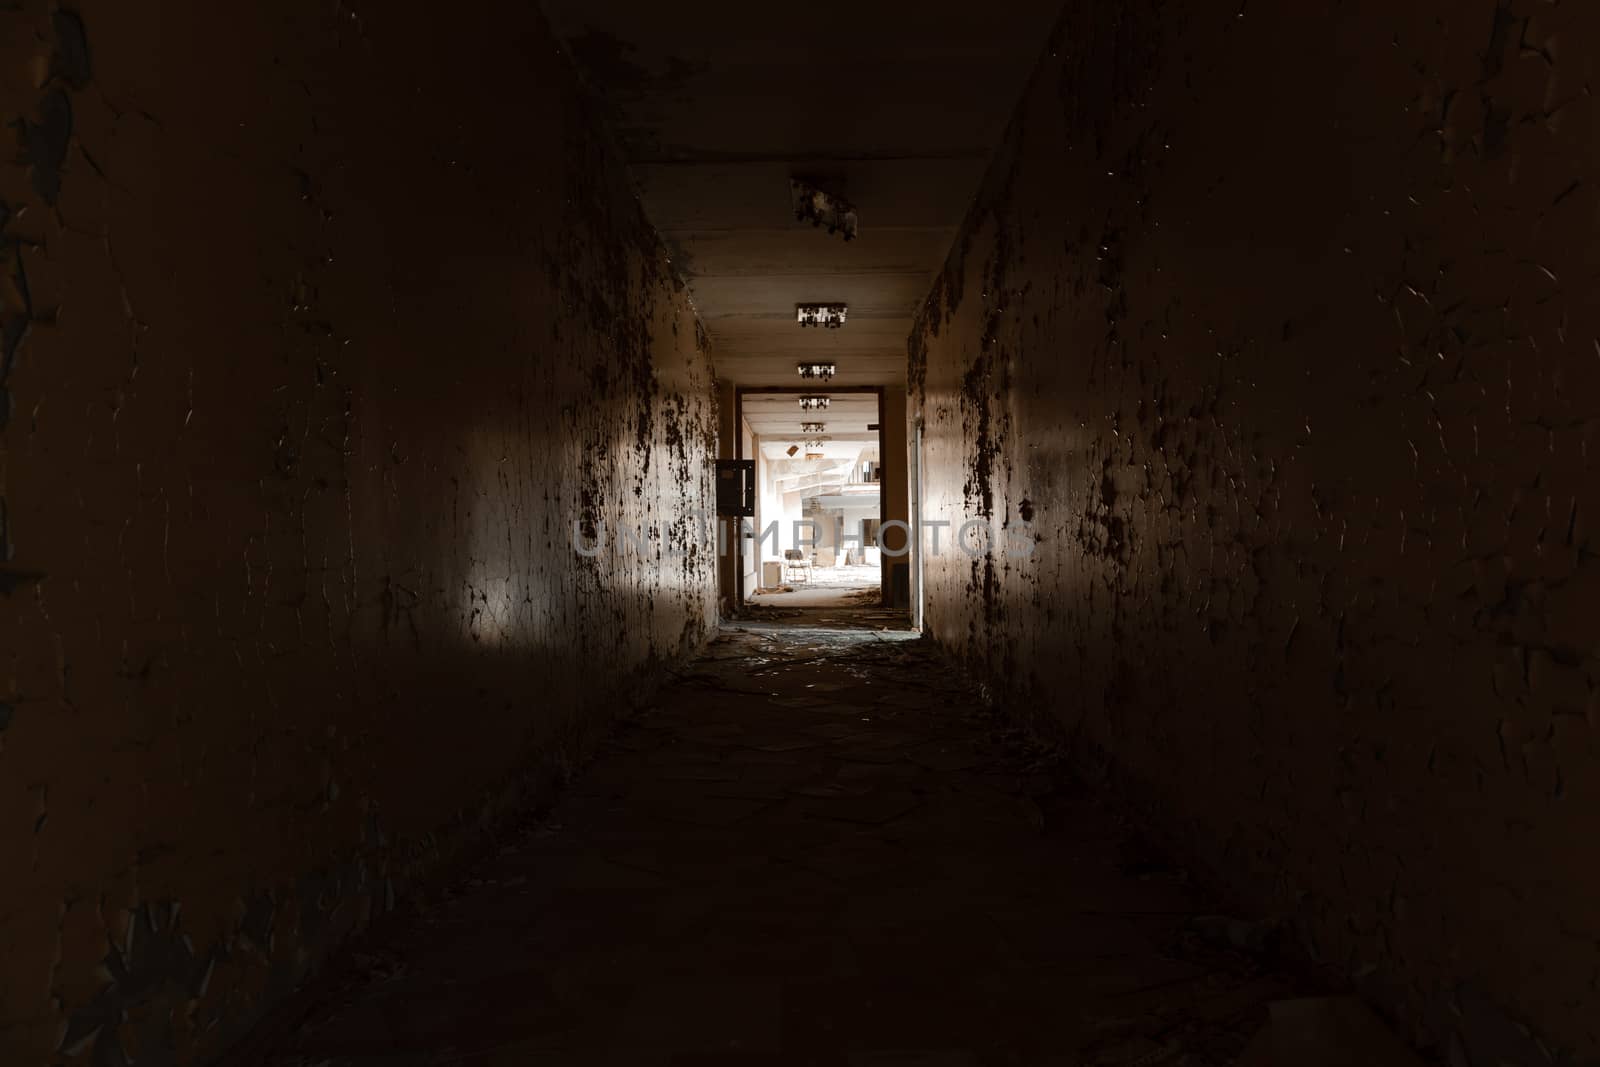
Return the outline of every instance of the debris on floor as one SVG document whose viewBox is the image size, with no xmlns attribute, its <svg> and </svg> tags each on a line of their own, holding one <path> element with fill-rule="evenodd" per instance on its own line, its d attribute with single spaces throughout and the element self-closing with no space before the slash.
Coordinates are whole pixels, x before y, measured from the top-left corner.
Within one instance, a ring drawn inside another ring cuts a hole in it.
<svg viewBox="0 0 1600 1067">
<path fill-rule="evenodd" d="M 653 709 L 625 725 L 545 820 L 528 825 L 451 893 L 409 919 L 377 950 L 368 978 L 321 990 L 309 1015 L 263 1062 L 273 1067 L 315 1063 L 331 1067 L 690 1065 L 964 1064 L 985 1067 L 1232 1065 L 1263 1026 L 1274 1041 L 1340 1029 L 1292 1006 L 1303 992 L 1254 951 L 1268 936 L 1244 920 L 1223 919 L 1182 873 L 1144 846 L 1116 814 L 1065 774 L 1058 754 L 987 711 L 977 693 L 894 613 L 830 610 L 790 621 L 759 617 L 729 628 L 659 692 Z"/>
<path fill-rule="evenodd" d="M 1188 925 L 1187 929 L 1198 937 L 1215 944 L 1258 955 L 1269 953 L 1280 948 L 1285 934 L 1281 923 L 1271 920 L 1249 920 L 1217 915 L 1196 916 Z"/>
<path fill-rule="evenodd" d="M 1349 997 L 1295 999 L 1275 1002 L 1269 1006 L 1269 1021 L 1238 1062 L 1241 1067 L 1422 1067 L 1422 1062 L 1365 1003 Z"/>
</svg>

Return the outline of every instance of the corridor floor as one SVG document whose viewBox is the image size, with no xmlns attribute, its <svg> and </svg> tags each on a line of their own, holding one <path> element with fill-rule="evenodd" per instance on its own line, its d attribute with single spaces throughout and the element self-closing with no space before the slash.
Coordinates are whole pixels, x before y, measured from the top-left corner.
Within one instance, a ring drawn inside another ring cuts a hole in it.
<svg viewBox="0 0 1600 1067">
<path fill-rule="evenodd" d="M 624 725 L 556 806 L 440 902 L 362 949 L 358 976 L 320 990 L 308 1013 L 265 1061 L 273 1067 L 374 1067 L 570 1065 L 936 1067 L 1231 1063 L 1267 1018 L 1267 1001 L 1292 995 L 1291 986 L 1227 943 L 1200 896 L 1087 793 L 1069 785 L 1050 752 L 1008 731 L 916 635 L 884 629 L 887 616 L 863 611 L 848 629 L 789 618 L 731 628 L 659 694 L 656 706 Z"/>
</svg>

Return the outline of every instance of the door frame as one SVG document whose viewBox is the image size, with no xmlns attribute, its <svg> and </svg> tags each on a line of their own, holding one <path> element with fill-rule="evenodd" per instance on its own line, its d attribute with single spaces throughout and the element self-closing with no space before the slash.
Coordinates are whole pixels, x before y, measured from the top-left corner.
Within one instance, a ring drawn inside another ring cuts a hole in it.
<svg viewBox="0 0 1600 1067">
<path fill-rule="evenodd" d="M 924 631 L 924 563 L 922 522 L 924 487 L 923 476 L 924 419 L 919 412 L 913 419 L 909 464 L 909 494 L 911 526 L 911 603 L 912 629 L 920 633 Z"/>
<path fill-rule="evenodd" d="M 734 391 L 734 416 L 733 421 L 734 459 L 743 459 L 743 399 L 745 395 L 871 394 L 877 397 L 877 442 L 880 465 L 885 460 L 883 421 L 885 386 L 831 386 L 825 385 L 778 386 L 736 385 Z M 743 562 L 743 523 L 735 529 L 734 543 L 735 599 L 734 612 L 741 612 L 746 602 Z M 880 502 L 879 521 L 880 529 L 885 518 L 886 496 L 880 488 Z M 758 462 L 756 492 L 758 502 L 761 494 L 760 477 L 760 466 Z M 761 531 L 756 529 L 755 534 L 759 538 Z M 880 574 L 880 584 L 886 585 Z"/>
</svg>

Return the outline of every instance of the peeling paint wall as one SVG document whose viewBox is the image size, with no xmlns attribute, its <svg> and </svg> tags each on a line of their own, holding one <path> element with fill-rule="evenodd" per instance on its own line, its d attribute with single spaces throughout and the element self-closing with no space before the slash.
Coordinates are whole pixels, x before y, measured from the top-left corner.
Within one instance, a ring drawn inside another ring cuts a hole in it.
<svg viewBox="0 0 1600 1067">
<path fill-rule="evenodd" d="M 714 621 L 715 565 L 696 544 L 690 511 L 708 502 L 717 417 L 703 332 L 535 5 L 504 3 L 468 15 L 410 2 L 364 5 L 312 0 L 229 6 L 84 0 L 70 11 L 26 0 L 0 9 L 0 110 L 18 145 L 0 166 L 0 375 L 6 416 L 0 465 L 0 867 L 0 1062 L 193 1063 L 210 1057 L 315 965 L 329 947 L 404 896 L 508 804 L 548 789 L 646 668 L 692 649 Z M 573 525 L 644 525 L 645 547 L 611 540 L 593 560 L 571 549 Z"/>
<path fill-rule="evenodd" d="M 914 414 L 926 419 L 926 511 L 1031 523 L 1037 551 L 1027 559 L 945 553 L 927 560 L 928 621 L 939 641 L 989 676 L 1010 701 L 1071 740 L 1208 868 L 1262 912 L 1300 916 L 1309 951 L 1347 973 L 1453 1064 L 1547 1063 L 1538 1045 L 1600 1058 L 1600 558 L 1600 116 L 1592 93 L 1600 60 L 1600 6 L 1523 0 L 1400 0 L 1264 5 L 1227 0 L 1071 0 L 909 344 Z"/>
</svg>

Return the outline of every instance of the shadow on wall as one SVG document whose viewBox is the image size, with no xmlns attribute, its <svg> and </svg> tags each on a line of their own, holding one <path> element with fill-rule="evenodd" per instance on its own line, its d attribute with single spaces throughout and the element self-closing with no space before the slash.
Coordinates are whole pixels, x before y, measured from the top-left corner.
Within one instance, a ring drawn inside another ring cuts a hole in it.
<svg viewBox="0 0 1600 1067">
<path fill-rule="evenodd" d="M 657 543 L 707 499 L 714 410 L 705 337 L 548 30 L 528 6 L 505 6 L 491 34 L 408 1 L 368 11 L 306 0 L 229 10 L 230 46 L 220 48 L 215 10 L 184 0 L 138 6 L 83 0 L 73 15 L 27 0 L 0 12 L 0 107 L 24 135 L 22 164 L 0 169 L 0 317 L 5 395 L 0 632 L 0 849 L 11 871 L 0 897 L 0 1062 L 28 1066 L 58 1055 L 194 1063 L 212 1054 L 313 969 L 334 943 L 405 898 L 509 805 L 555 783 L 652 668 L 697 646 L 715 617 L 712 560 L 616 549 L 575 569 L 570 543 L 575 522 L 646 525 Z M 503 100 L 516 100 L 518 136 L 505 136 Z"/>
<path fill-rule="evenodd" d="M 1180 845 L 1257 909 L 1296 915 L 1308 952 L 1348 974 L 1454 1063 L 1547 1062 L 1537 1045 L 1599 1057 L 1600 873 L 1592 843 L 1600 833 L 1600 613 L 1596 432 L 1600 425 L 1597 115 L 1590 93 L 1600 15 L 1594 6 L 1408 3 L 1344 6 L 1334 20 L 1204 0 L 1103 5 L 1071 0 L 909 345 L 909 381 L 927 428 L 927 507 L 1032 522 L 1041 544 L 1028 560 L 929 558 L 926 615 L 938 639 L 1108 771 Z"/>
</svg>

